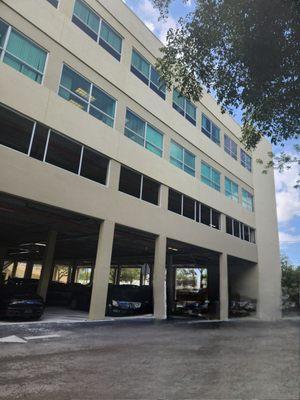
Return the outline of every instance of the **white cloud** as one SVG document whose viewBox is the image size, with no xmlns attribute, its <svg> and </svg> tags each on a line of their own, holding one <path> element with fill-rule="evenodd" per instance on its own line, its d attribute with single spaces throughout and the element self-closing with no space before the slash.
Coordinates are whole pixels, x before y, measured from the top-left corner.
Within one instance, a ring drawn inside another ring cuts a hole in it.
<svg viewBox="0 0 300 400">
<path fill-rule="evenodd" d="M 170 14 L 167 20 L 159 20 L 159 11 L 153 7 L 151 0 L 140 0 L 137 5 L 133 8 L 134 12 L 139 16 L 150 30 L 164 43 L 166 42 L 166 35 L 169 29 L 176 27 L 176 21 Z"/>
<path fill-rule="evenodd" d="M 294 217 L 300 216 L 300 191 L 293 187 L 299 177 L 298 175 L 299 167 L 295 164 L 291 169 L 281 173 L 275 171 L 276 197 L 277 207 L 278 223 L 287 223 L 291 221 Z"/>
<path fill-rule="evenodd" d="M 279 232 L 279 238 L 281 245 L 285 245 L 292 244 L 300 243 L 300 235 L 292 235 L 288 233 L 284 232 Z"/>
</svg>

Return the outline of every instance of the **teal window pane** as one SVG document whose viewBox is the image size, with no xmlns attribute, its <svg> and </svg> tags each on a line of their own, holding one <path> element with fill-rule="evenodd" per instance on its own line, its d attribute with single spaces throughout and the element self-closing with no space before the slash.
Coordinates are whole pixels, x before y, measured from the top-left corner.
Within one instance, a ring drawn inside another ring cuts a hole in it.
<svg viewBox="0 0 300 400">
<path fill-rule="evenodd" d="M 148 145 L 148 143 L 156 148 L 160 150 L 160 155 L 162 150 L 163 144 L 163 135 L 155 129 L 149 125 L 147 125 L 146 139 L 147 143 Z"/>
<path fill-rule="evenodd" d="M 91 99 L 90 101 L 92 106 L 96 107 L 97 108 L 106 114 L 113 119 L 115 114 L 115 104 L 116 104 L 115 100 L 101 90 L 94 86 L 93 85 Z"/>
<path fill-rule="evenodd" d="M 196 108 L 190 101 L 186 100 L 186 112 L 192 119 L 196 120 Z"/>
<path fill-rule="evenodd" d="M 102 21 L 101 26 L 100 37 L 105 41 L 115 50 L 120 54 L 121 54 L 122 43 L 122 39 L 106 22 Z"/>
<path fill-rule="evenodd" d="M 212 123 L 212 140 L 217 143 L 219 144 L 220 142 L 220 130 L 216 125 Z"/>
<path fill-rule="evenodd" d="M 126 116 L 126 125 L 125 123 L 126 128 L 132 131 L 138 135 L 140 138 L 141 136 L 142 143 L 141 143 L 143 146 L 145 135 L 145 122 L 137 116 L 128 110 L 127 109 Z"/>
<path fill-rule="evenodd" d="M 16 32 L 12 30 L 9 38 L 5 56 L 3 60 L 4 62 L 25 75 L 39 83 L 41 83 L 46 61 L 47 53 L 29 40 L 23 36 Z"/>
<path fill-rule="evenodd" d="M 8 25 L 7 25 L 3 22 L 0 20 L 0 49 L 3 48 L 4 43 L 6 36 L 7 31 L 8 29 Z"/>
<path fill-rule="evenodd" d="M 209 119 L 203 114 L 202 115 L 202 128 L 209 133 L 211 132 L 211 123 Z"/>
<path fill-rule="evenodd" d="M 184 164 L 188 166 L 189 167 L 194 170 L 195 168 L 195 156 L 191 153 L 189 151 L 185 150 L 184 153 Z"/>
<path fill-rule="evenodd" d="M 225 178 L 225 192 L 227 195 L 227 192 L 230 196 L 231 192 L 231 181 L 227 178 Z"/>
<path fill-rule="evenodd" d="M 148 142 L 146 142 L 146 148 L 157 155 L 161 157 L 162 157 L 162 150 L 160 149 Z"/>
<path fill-rule="evenodd" d="M 184 165 L 184 171 L 191 175 L 191 176 L 195 176 L 195 170 L 191 168 L 186 165 Z"/>
<path fill-rule="evenodd" d="M 133 67 L 134 67 L 140 72 L 147 78 L 149 78 L 150 66 L 150 64 L 135 51 L 133 49 L 132 54 L 132 60 L 131 62 Z"/>
<path fill-rule="evenodd" d="M 220 173 L 213 168 L 212 169 L 212 180 L 213 186 L 216 190 L 220 191 Z"/>
<path fill-rule="evenodd" d="M 61 81 L 60 85 L 67 89 L 86 101 L 90 100 L 89 99 L 89 95 L 91 83 L 72 70 L 66 66 L 64 64 L 62 74 Z"/>
<path fill-rule="evenodd" d="M 99 29 L 100 19 L 91 9 L 82 2 L 80 0 L 76 0 L 75 4 L 74 13 L 81 21 L 97 34 Z"/>
<path fill-rule="evenodd" d="M 173 92 L 173 102 L 184 111 L 185 107 L 185 99 L 180 93 L 178 90 L 174 89 Z"/>
<path fill-rule="evenodd" d="M 211 168 L 212 167 L 210 167 L 206 164 L 205 163 L 201 163 L 201 176 L 202 176 L 208 179 L 209 180 L 210 180 Z"/>
<path fill-rule="evenodd" d="M 171 156 L 170 158 L 170 162 L 174 165 L 181 169 L 183 169 L 183 163 L 180 161 L 176 159 Z"/>
<path fill-rule="evenodd" d="M 176 159 L 179 160 L 181 165 L 183 164 L 183 154 L 184 150 L 183 147 L 174 142 L 171 142 L 170 151 L 170 155 L 171 157 Z"/>
<path fill-rule="evenodd" d="M 250 211 L 253 211 L 254 207 L 253 202 L 253 195 L 252 195 L 248 192 L 246 190 L 242 189 L 242 206 Z"/>
<path fill-rule="evenodd" d="M 41 83 L 42 79 L 42 74 L 39 73 L 27 66 L 18 60 L 14 57 L 6 53 L 4 57 L 3 61 L 10 66 L 38 83 Z"/>
<path fill-rule="evenodd" d="M 64 88 L 60 87 L 58 93 L 61 97 L 70 102 L 74 105 L 85 111 L 87 111 L 87 107 L 88 105 L 85 101 L 81 100 L 78 96 L 76 96 L 69 91 L 65 90 Z"/>
<path fill-rule="evenodd" d="M 111 127 L 113 127 L 114 119 L 108 116 L 98 109 L 96 108 L 91 105 L 89 111 L 89 113 L 93 116 L 106 124 Z"/>
<path fill-rule="evenodd" d="M 150 79 L 153 84 L 164 93 L 165 93 L 166 89 L 166 87 L 165 83 L 161 80 L 160 76 L 156 70 L 154 69 L 156 68 L 151 67 L 151 70 Z"/>
</svg>

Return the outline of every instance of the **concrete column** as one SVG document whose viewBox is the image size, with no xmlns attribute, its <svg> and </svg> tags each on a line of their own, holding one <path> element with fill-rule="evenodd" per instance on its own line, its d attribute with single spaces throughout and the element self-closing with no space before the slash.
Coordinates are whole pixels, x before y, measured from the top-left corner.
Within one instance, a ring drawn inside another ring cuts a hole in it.
<svg viewBox="0 0 300 400">
<path fill-rule="evenodd" d="M 44 259 L 42 267 L 41 275 L 38 286 L 37 292 L 44 300 L 46 299 L 49 282 L 52 276 L 53 265 L 55 249 L 56 244 L 57 232 L 53 230 L 51 230 L 48 234 L 47 247 L 46 245 Z"/>
<path fill-rule="evenodd" d="M 12 272 L 12 278 L 14 278 L 16 274 L 18 263 L 18 261 L 14 261 Z"/>
<path fill-rule="evenodd" d="M 71 272 L 72 273 L 69 273 L 68 277 L 69 283 L 73 284 L 75 282 L 76 274 L 77 264 L 75 260 L 73 263 L 72 261 Z"/>
<path fill-rule="evenodd" d="M 24 277 L 26 279 L 31 279 L 32 272 L 34 263 L 32 262 L 34 261 L 28 261 L 26 265 L 26 267 Z"/>
<path fill-rule="evenodd" d="M 5 259 L 7 252 L 7 246 L 2 245 L 1 247 L 0 245 L 0 285 L 4 280 L 4 274 L 3 272 Z"/>
<path fill-rule="evenodd" d="M 168 209 L 168 187 L 164 185 L 161 185 L 160 188 L 160 205 L 162 209 L 167 211 Z"/>
<path fill-rule="evenodd" d="M 157 319 L 167 319 L 166 282 L 166 249 L 167 239 L 165 235 L 161 235 L 156 238 L 155 245 L 154 269 L 153 272 L 153 290 L 154 312 L 154 317 Z"/>
<path fill-rule="evenodd" d="M 220 228 L 221 228 L 220 230 L 225 233 L 226 233 L 226 215 L 222 213 L 221 212 L 220 219 Z"/>
<path fill-rule="evenodd" d="M 229 303 L 228 288 L 228 262 L 227 258 L 228 258 L 226 253 L 222 253 L 219 257 L 219 291 L 220 313 L 220 320 L 228 320 L 228 307 Z"/>
<path fill-rule="evenodd" d="M 96 258 L 92 291 L 89 315 L 90 320 L 104 319 L 106 308 L 108 286 L 112 252 L 114 236 L 115 223 L 108 220 L 102 222 L 100 227 Z"/>
<path fill-rule="evenodd" d="M 121 164 L 114 160 L 110 160 L 109 172 L 108 183 L 109 189 L 116 190 L 118 190 L 119 186 L 120 173 L 121 169 Z"/>
</svg>

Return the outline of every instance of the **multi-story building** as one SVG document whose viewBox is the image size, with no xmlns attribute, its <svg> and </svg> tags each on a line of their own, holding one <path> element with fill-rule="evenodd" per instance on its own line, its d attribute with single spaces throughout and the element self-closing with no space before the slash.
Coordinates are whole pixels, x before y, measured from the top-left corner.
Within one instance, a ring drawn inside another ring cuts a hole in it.
<svg viewBox="0 0 300 400">
<path fill-rule="evenodd" d="M 55 263 L 55 277 L 60 265 L 68 265 L 70 273 L 67 279 L 74 280 L 77 268 L 91 268 L 93 284 L 89 317 L 93 319 L 104 318 L 108 283 L 125 268 L 141 268 L 141 285 L 147 281 L 153 288 L 154 317 L 164 318 L 182 304 L 177 292 L 183 284 L 176 272 L 186 272 L 186 286 L 192 286 L 194 293 L 206 287 L 210 304 L 215 304 L 221 319 L 227 319 L 229 299 L 245 298 L 257 300 L 257 316 L 262 319 L 274 319 L 280 317 L 280 264 L 273 173 L 263 174 L 256 158 L 266 159 L 271 146 L 264 138 L 253 155 L 249 154 L 240 142 L 241 128 L 228 114 L 223 114 L 213 98 L 205 93 L 199 103 L 193 104 L 176 89 L 167 90 L 154 67 L 161 43 L 121 0 L 0 0 L 0 9 L 0 246 L 2 263 L 11 261 L 23 263 L 26 277 L 40 276 L 38 291 L 45 297 Z"/>
</svg>

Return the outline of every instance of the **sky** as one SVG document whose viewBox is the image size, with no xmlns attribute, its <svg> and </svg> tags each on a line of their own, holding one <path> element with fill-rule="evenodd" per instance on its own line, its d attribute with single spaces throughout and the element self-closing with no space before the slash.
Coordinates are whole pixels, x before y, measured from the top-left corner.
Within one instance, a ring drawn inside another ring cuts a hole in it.
<svg viewBox="0 0 300 400">
<path fill-rule="evenodd" d="M 299 170 L 299 166 L 295 165 L 289 170 L 282 173 L 275 171 L 276 200 L 281 253 L 289 257 L 290 261 L 296 265 L 300 265 L 300 191 L 293 187 L 296 181 Z M 171 6 L 168 19 L 166 21 L 158 20 L 159 12 L 153 8 L 151 0 L 123 0 L 144 22 L 149 29 L 164 43 L 168 29 L 176 26 L 176 21 L 182 16 L 193 10 L 193 0 L 188 0 L 185 4 L 180 0 L 174 0 Z M 291 140 L 286 143 L 285 150 L 293 153 L 293 145 L 297 142 Z M 235 119 L 240 123 L 240 112 L 236 112 Z M 274 147 L 274 153 L 278 152 L 282 149 Z"/>
</svg>

